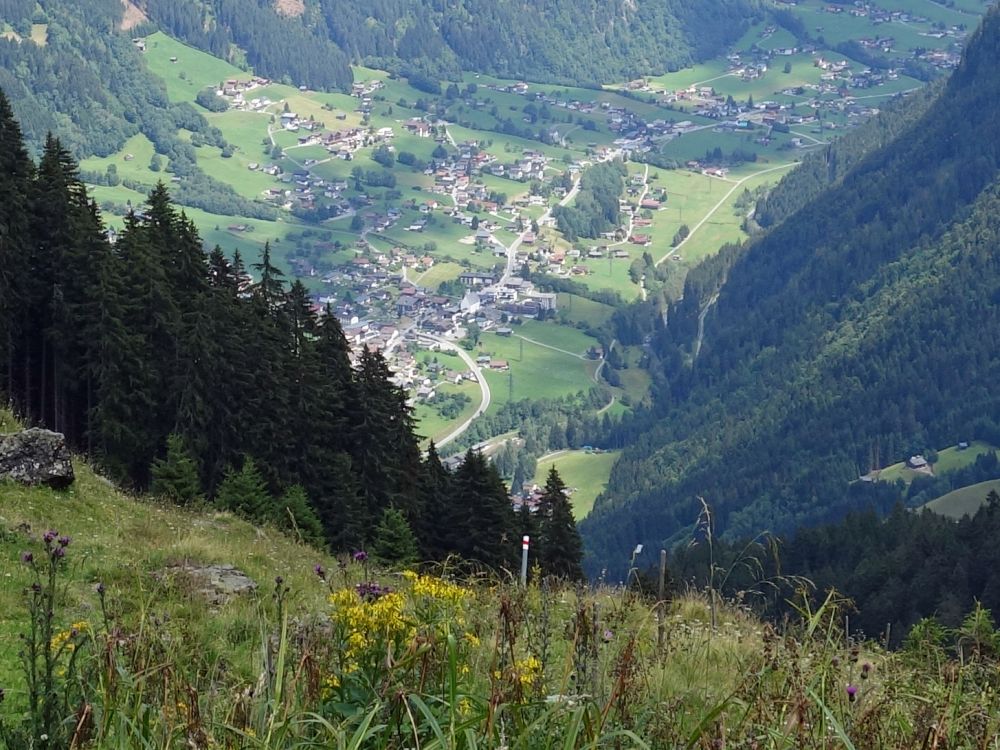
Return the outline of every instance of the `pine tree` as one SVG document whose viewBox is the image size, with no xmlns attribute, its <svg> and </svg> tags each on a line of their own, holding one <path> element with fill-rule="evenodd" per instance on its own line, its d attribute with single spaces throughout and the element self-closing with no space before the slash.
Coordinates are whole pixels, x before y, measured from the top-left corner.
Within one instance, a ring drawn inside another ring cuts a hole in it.
<svg viewBox="0 0 1000 750">
<path fill-rule="evenodd" d="M 276 527 L 297 535 L 303 542 L 318 547 L 324 546 L 325 539 L 324 528 L 317 515 L 310 504 L 305 489 L 300 485 L 291 485 L 278 500 L 274 520 Z"/>
<path fill-rule="evenodd" d="M 366 511 L 370 517 L 378 517 L 384 508 L 391 506 L 401 510 L 409 521 L 415 522 L 419 516 L 414 478 L 418 474 L 420 466 L 420 451 L 414 431 L 412 409 L 406 404 L 407 394 L 391 382 L 392 374 L 381 352 L 365 347 L 361 356 L 356 381 L 356 398 L 353 414 L 353 442 L 351 451 L 365 499 Z"/>
<path fill-rule="evenodd" d="M 481 453 L 470 450 L 466 454 L 465 459 L 454 475 L 452 504 L 444 522 L 453 525 L 456 534 L 460 534 L 458 551 L 461 556 L 495 568 L 511 567 L 516 564 L 518 551 L 515 529 L 515 517 L 506 487 L 494 468 Z"/>
<path fill-rule="evenodd" d="M 176 434 L 171 434 L 167 440 L 166 458 L 158 459 L 153 463 L 152 472 L 151 493 L 175 503 L 185 505 L 200 503 L 203 499 L 197 465 L 184 443 L 183 438 Z"/>
<path fill-rule="evenodd" d="M 582 564 L 582 543 L 572 512 L 572 508 L 566 493 L 566 487 L 554 465 L 550 469 L 540 503 L 540 542 L 539 559 L 544 574 L 574 580 L 583 579 Z"/>
<path fill-rule="evenodd" d="M 5 390 L 8 398 L 15 398 L 15 340 L 20 340 L 18 325 L 20 318 L 17 312 L 23 300 L 24 287 L 28 280 L 28 269 L 25 262 L 30 228 L 27 201 L 34 168 L 24 147 L 22 134 L 6 96 L 0 90 L 0 377 L 0 390 Z"/>
<path fill-rule="evenodd" d="M 454 495 L 452 488 L 452 475 L 441 463 L 435 444 L 431 440 L 418 479 L 418 489 L 421 512 L 415 530 L 419 538 L 422 555 L 427 560 L 444 560 L 449 554 L 456 553 L 461 545 L 461 530 L 450 521 L 452 507 L 459 501 Z"/>
<path fill-rule="evenodd" d="M 273 519 L 272 512 L 273 501 L 261 474 L 252 458 L 246 457 L 240 471 L 231 466 L 220 486 L 216 498 L 216 504 L 222 509 L 227 510 L 255 522 L 261 523 Z"/>
<path fill-rule="evenodd" d="M 392 566 L 403 567 L 411 565 L 417 562 L 419 553 L 416 539 L 405 517 L 399 510 L 392 508 L 385 508 L 374 534 L 374 539 L 371 549 L 375 557 L 382 562 Z"/>
</svg>

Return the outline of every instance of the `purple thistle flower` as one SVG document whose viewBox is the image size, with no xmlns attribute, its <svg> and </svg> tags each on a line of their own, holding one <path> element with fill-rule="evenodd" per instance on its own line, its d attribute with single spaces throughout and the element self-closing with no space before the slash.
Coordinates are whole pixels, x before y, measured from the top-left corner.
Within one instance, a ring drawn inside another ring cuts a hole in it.
<svg viewBox="0 0 1000 750">
<path fill-rule="evenodd" d="M 66 548 L 70 543 L 72 539 L 68 536 L 65 535 L 58 538 L 58 543 L 61 547 Z"/>
<path fill-rule="evenodd" d="M 854 684 L 848 684 L 846 687 L 846 692 L 850 701 L 852 702 L 856 700 L 857 688 Z"/>
<path fill-rule="evenodd" d="M 21 558 L 22 563 L 30 565 L 34 560 L 33 553 L 29 551 L 25 551 L 21 553 Z"/>
<path fill-rule="evenodd" d="M 609 629 L 605 629 L 603 632 L 603 640 L 606 642 L 610 642 L 613 638 L 613 632 Z"/>
<path fill-rule="evenodd" d="M 872 665 L 868 662 L 864 662 L 861 667 L 861 679 L 867 679 L 872 668 Z"/>
<path fill-rule="evenodd" d="M 353 553 L 353 557 L 354 561 L 359 562 L 365 562 L 368 558 L 368 554 L 363 550 L 358 550 Z"/>
<path fill-rule="evenodd" d="M 44 543 L 48 546 L 57 538 L 59 534 L 57 530 L 50 529 L 44 533 L 42 538 Z"/>
<path fill-rule="evenodd" d="M 96 587 L 96 593 L 100 596 L 104 596 L 106 590 L 105 586 L 103 582 L 99 582 Z"/>
<path fill-rule="evenodd" d="M 325 581 L 325 576 L 326 572 L 321 564 L 316 564 L 313 569 L 314 572 L 320 579 Z"/>
<path fill-rule="evenodd" d="M 63 558 L 65 555 L 65 547 L 55 547 L 52 551 L 52 556 L 55 558 Z"/>
<path fill-rule="evenodd" d="M 356 585 L 355 590 L 361 598 L 368 602 L 373 602 L 385 595 L 391 593 L 392 588 L 382 586 L 376 582 L 364 582 Z"/>
</svg>

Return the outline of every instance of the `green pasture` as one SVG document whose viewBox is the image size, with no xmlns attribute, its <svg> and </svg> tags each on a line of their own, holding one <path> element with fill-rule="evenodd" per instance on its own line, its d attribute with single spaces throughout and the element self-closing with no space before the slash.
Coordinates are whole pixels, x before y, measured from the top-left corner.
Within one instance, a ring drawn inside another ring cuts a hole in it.
<svg viewBox="0 0 1000 750">
<path fill-rule="evenodd" d="M 926 504 L 922 507 L 944 516 L 957 520 L 967 515 L 972 516 L 985 503 L 987 496 L 990 492 L 1000 492 L 1000 480 L 989 480 L 955 490 Z"/>
<path fill-rule="evenodd" d="M 569 497 L 577 520 L 584 518 L 592 509 L 595 499 L 606 487 L 613 466 L 621 451 L 598 452 L 578 450 L 568 450 L 538 461 L 534 482 L 540 486 L 544 486 L 549 470 L 554 466 L 570 491 Z"/>
</svg>

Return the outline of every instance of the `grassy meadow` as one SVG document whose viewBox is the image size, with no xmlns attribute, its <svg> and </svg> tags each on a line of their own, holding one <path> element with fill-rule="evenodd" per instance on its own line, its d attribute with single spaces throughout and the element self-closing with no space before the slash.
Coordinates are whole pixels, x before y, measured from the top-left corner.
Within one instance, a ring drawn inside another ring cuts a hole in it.
<svg viewBox="0 0 1000 750">
<path fill-rule="evenodd" d="M 614 463 L 620 455 L 620 451 L 606 451 L 598 452 L 579 450 L 566 450 L 538 459 L 534 482 L 542 487 L 551 468 L 555 467 L 571 492 L 570 498 L 575 518 L 579 520 L 585 517 L 592 509 L 596 498 L 606 486 Z"/>
<path fill-rule="evenodd" d="M 10 750 L 222 749 L 259 750 L 351 749 L 498 750 L 705 748 L 996 748 L 1000 730 L 997 666 L 991 647 L 951 649 L 965 634 L 921 630 L 900 653 L 843 636 L 843 604 L 833 595 L 777 628 L 711 593 L 674 590 L 662 605 L 640 588 L 564 586 L 535 568 L 528 588 L 519 588 L 505 571 L 460 572 L 455 566 L 393 571 L 359 556 L 335 557 L 210 508 L 182 509 L 120 492 L 77 461 L 77 482 L 64 492 L 0 484 L 0 639 L 20 643 L 37 669 L 28 679 L 15 648 L 0 649 L 0 746 Z M 230 597 L 207 598 L 184 569 L 207 564 L 233 565 L 257 582 L 256 590 Z M 973 613 L 979 645 L 997 637 L 987 613 Z"/>
</svg>

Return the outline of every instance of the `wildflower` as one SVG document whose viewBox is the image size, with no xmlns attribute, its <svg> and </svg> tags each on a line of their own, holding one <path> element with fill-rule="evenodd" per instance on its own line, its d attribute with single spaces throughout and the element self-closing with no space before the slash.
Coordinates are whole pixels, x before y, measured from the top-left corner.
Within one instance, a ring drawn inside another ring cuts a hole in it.
<svg viewBox="0 0 1000 750">
<path fill-rule="evenodd" d="M 473 647 L 478 647 L 480 644 L 480 639 L 474 634 L 470 632 L 466 632 L 464 635 L 465 640 Z"/>
<path fill-rule="evenodd" d="M 103 597 L 106 590 L 105 586 L 103 582 L 99 582 L 96 587 L 96 592 L 99 596 Z"/>
<path fill-rule="evenodd" d="M 846 687 L 846 692 L 850 701 L 853 702 L 856 700 L 857 688 L 854 684 L 848 684 Z"/>
<path fill-rule="evenodd" d="M 58 537 L 58 531 L 50 529 L 43 534 L 43 541 L 47 546 L 51 545 L 54 540 Z"/>
<path fill-rule="evenodd" d="M 316 564 L 313 569 L 314 573 L 322 580 L 326 580 L 325 578 L 326 572 L 321 564 Z"/>
<path fill-rule="evenodd" d="M 464 697 L 458 702 L 458 707 L 460 714 L 465 715 L 469 714 L 472 708 L 471 702 L 468 698 Z"/>
<path fill-rule="evenodd" d="M 57 547 L 52 550 L 52 556 L 55 558 L 63 558 L 65 555 L 65 547 Z"/>
<path fill-rule="evenodd" d="M 603 632 L 603 639 L 606 643 L 613 639 L 613 632 L 609 629 L 605 629 Z"/>
<path fill-rule="evenodd" d="M 868 662 L 862 663 L 861 672 L 861 679 L 867 679 L 872 668 L 872 665 Z"/>
<path fill-rule="evenodd" d="M 354 561 L 362 563 L 368 560 L 368 554 L 363 550 L 358 550 L 353 553 L 353 557 Z"/>
<path fill-rule="evenodd" d="M 71 540 L 72 539 L 68 536 L 65 535 L 58 538 L 58 542 L 59 546 L 65 548 L 70 544 Z"/>
<path fill-rule="evenodd" d="M 33 557 L 33 553 L 29 551 L 24 551 L 21 555 L 21 559 L 22 563 L 29 565 L 33 563 L 34 559 Z"/>
</svg>

